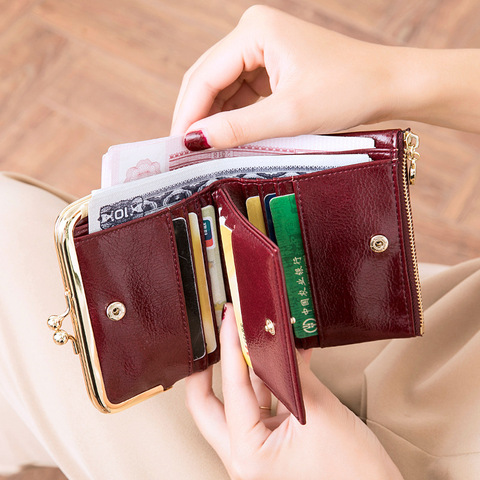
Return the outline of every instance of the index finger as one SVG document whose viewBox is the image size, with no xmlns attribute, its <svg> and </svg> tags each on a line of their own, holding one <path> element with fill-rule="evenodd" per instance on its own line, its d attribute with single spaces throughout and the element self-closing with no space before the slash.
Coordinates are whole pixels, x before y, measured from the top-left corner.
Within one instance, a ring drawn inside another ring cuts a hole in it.
<svg viewBox="0 0 480 480">
<path fill-rule="evenodd" d="M 207 370 L 194 373 L 185 379 L 186 393 L 186 404 L 198 428 L 202 434 L 222 459 L 223 461 L 227 461 L 230 450 L 229 439 L 223 406 L 219 399 L 216 397 L 212 388 L 212 382 L 213 366 L 210 366 Z"/>
<path fill-rule="evenodd" d="M 183 133 L 178 131 L 175 132 L 176 128 L 175 127 L 177 122 L 176 121 L 178 115 L 178 111 L 186 89 L 191 75 L 198 67 L 210 53 L 217 44 L 215 44 L 203 53 L 196 61 L 188 70 L 184 75 L 180 89 L 177 98 L 174 110 L 170 135 L 175 135 Z"/>
</svg>

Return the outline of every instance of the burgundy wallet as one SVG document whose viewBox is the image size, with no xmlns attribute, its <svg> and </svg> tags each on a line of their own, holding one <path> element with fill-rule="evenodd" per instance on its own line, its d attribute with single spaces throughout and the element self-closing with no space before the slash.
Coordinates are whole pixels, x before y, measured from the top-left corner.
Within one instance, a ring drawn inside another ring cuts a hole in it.
<svg viewBox="0 0 480 480">
<path fill-rule="evenodd" d="M 56 226 L 56 243 L 68 307 L 62 315 L 49 317 L 56 343 L 63 344 L 71 340 L 81 359 L 88 392 L 94 404 L 104 412 L 118 411 L 171 387 L 175 382 L 220 360 L 220 348 L 194 361 L 172 219 L 194 212 L 201 218 L 201 208 L 211 204 L 221 211 L 224 223 L 231 231 L 239 299 L 246 342 L 254 371 L 302 424 L 306 421 L 296 358 L 295 348 L 325 347 L 384 339 L 415 336 L 423 334 L 423 315 L 409 192 L 409 185 L 414 182 L 417 139 L 410 131 L 390 130 L 347 134 L 372 137 L 376 147 L 359 152 L 368 154 L 373 161 L 285 178 L 261 179 L 222 179 L 167 209 L 90 235 L 86 223 L 88 198 L 73 203 L 60 214 Z M 278 246 L 246 220 L 246 198 L 257 195 L 263 198 L 270 193 L 295 195 L 318 330 L 318 335 L 297 339 L 293 334 L 283 268 Z M 61 329 L 63 320 L 69 313 L 72 318 L 75 332 L 72 336 Z"/>
</svg>

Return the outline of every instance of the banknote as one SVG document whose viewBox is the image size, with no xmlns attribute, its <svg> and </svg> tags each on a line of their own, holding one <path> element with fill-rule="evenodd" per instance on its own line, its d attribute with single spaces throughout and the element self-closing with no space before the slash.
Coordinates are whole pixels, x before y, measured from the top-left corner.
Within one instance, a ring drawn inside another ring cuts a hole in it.
<svg viewBox="0 0 480 480">
<path fill-rule="evenodd" d="M 295 155 L 282 155 L 239 157 L 232 159 L 228 162 L 221 160 L 214 160 L 201 164 L 194 165 L 144 178 L 131 182 L 93 191 L 89 206 L 88 219 L 90 233 L 106 229 L 167 208 L 205 188 L 215 181 L 226 178 L 265 179 L 287 177 L 321 170 L 370 161 L 368 154 L 329 154 Z"/>
<path fill-rule="evenodd" d="M 168 171 L 170 155 L 179 153 L 186 150 L 184 145 L 182 136 L 172 136 L 144 141 L 115 145 L 111 146 L 103 156 L 102 161 L 101 186 L 103 188 L 118 184 L 137 180 L 144 177 Z"/>
<path fill-rule="evenodd" d="M 374 142 L 373 138 L 338 136 L 303 135 L 295 137 L 282 137 L 260 141 L 225 150 L 217 150 L 213 149 L 201 152 L 192 152 L 185 148 L 182 135 L 111 146 L 102 159 L 102 177 L 101 184 L 102 188 L 129 182 L 168 171 L 208 161 L 228 158 L 263 155 L 298 154 L 328 152 L 343 152 L 373 148 Z"/>
</svg>

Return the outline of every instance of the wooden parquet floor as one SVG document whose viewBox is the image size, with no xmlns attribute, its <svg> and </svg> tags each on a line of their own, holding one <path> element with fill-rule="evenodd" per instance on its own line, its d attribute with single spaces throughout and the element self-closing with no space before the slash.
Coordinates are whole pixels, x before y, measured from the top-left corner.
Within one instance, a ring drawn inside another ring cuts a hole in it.
<svg viewBox="0 0 480 480">
<path fill-rule="evenodd" d="M 81 197 L 99 186 L 101 156 L 111 144 L 135 141 L 167 135 L 175 99 L 183 74 L 202 52 L 232 29 L 250 1 L 133 0 L 0 0 L 2 14 L 0 20 L 0 169 L 26 173 Z M 421 137 L 421 156 L 418 183 L 412 190 L 419 260 L 450 264 L 478 256 L 480 252 L 480 137 L 430 126 L 396 122 L 392 126 L 411 126 Z M 368 41 L 424 47 L 480 47 L 480 3 L 473 0 L 364 0 L 360 2 L 356 0 L 271 0 L 266 2 L 319 24 Z"/>
<path fill-rule="evenodd" d="M 100 158 L 111 144 L 136 141 L 168 135 L 173 107 L 183 74 L 202 52 L 232 29 L 245 9 L 254 2 L 247 0 L 175 0 L 0 0 L 0 169 L 26 173 L 81 197 L 100 185 Z M 396 122 L 390 126 L 410 126 L 421 138 L 418 184 L 412 190 L 419 261 L 450 264 L 480 256 L 480 136 L 419 124 Z M 390 44 L 438 48 L 480 47 L 480 2 L 473 0 L 277 0 L 267 0 L 266 3 L 321 25 L 364 40 Z"/>
</svg>

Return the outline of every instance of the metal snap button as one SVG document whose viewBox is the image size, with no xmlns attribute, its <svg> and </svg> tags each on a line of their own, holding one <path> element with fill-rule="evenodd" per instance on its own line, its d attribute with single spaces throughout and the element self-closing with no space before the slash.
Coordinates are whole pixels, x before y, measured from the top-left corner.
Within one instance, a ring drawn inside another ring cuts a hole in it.
<svg viewBox="0 0 480 480">
<path fill-rule="evenodd" d="M 106 313 L 108 318 L 114 321 L 118 321 L 122 319 L 125 315 L 126 313 L 126 309 L 125 305 L 120 302 L 114 302 L 107 306 Z"/>
<path fill-rule="evenodd" d="M 384 252 L 388 247 L 388 238 L 383 235 L 374 235 L 370 240 L 370 247 L 373 252 L 378 253 Z"/>
</svg>

